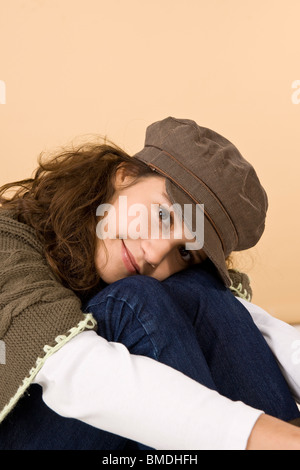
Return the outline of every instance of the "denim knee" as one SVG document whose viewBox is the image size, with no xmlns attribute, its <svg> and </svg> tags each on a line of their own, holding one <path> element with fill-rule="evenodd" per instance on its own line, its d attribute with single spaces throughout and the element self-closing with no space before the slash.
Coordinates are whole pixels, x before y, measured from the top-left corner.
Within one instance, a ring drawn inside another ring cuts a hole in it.
<svg viewBox="0 0 300 470">
<path fill-rule="evenodd" d="M 161 283 L 157 279 L 142 275 L 125 278 L 110 284 L 91 298 L 83 310 L 93 314 L 98 323 L 98 333 L 110 341 L 116 341 L 121 342 L 128 347 L 134 341 L 139 342 L 144 344 L 148 336 L 147 341 L 155 335 L 157 331 L 162 331 L 163 327 L 163 323 L 167 324 L 166 316 L 168 315 L 167 309 L 163 307 L 165 295 L 164 289 Z M 156 345 L 153 355 L 159 355 Z"/>
<path fill-rule="evenodd" d="M 154 278 L 147 276 L 140 275 L 138 276 L 133 276 L 126 278 L 124 278 L 109 285 L 92 297 L 88 302 L 84 310 L 87 312 L 89 308 L 98 304 L 111 297 L 113 297 L 128 304 L 132 309 L 137 308 L 141 310 L 142 305 L 147 305 L 155 299 L 164 297 L 166 294 L 164 287 L 161 282 Z"/>
<path fill-rule="evenodd" d="M 93 314 L 98 323 L 98 333 L 110 341 L 123 342 L 131 351 L 134 344 L 136 354 L 145 349 L 147 355 L 159 359 L 165 351 L 172 350 L 175 355 L 177 350 L 179 354 L 184 354 L 184 342 L 193 342 L 194 336 L 193 328 L 187 316 L 178 305 L 169 291 L 161 282 L 153 278 L 143 275 L 125 278 L 110 285 L 94 296 L 87 304 L 85 311 Z M 178 349 L 180 342 L 183 346 Z"/>
<path fill-rule="evenodd" d="M 93 314 L 98 323 L 98 334 L 109 340 L 124 344 L 132 354 L 144 355 L 170 366 L 178 370 L 195 380 L 211 388 L 214 387 L 207 365 L 198 344 L 193 325 L 171 291 L 162 282 L 147 276 L 137 276 L 123 279 L 108 286 L 91 299 L 85 310 Z"/>
</svg>

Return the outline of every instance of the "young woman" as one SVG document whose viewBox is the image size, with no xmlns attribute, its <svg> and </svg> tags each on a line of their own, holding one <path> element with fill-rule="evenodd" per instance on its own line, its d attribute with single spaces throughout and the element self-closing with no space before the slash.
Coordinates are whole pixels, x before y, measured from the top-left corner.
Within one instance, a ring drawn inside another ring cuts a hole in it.
<svg viewBox="0 0 300 470">
<path fill-rule="evenodd" d="M 145 148 L 132 158 L 113 145 L 88 145 L 61 153 L 47 162 L 41 162 L 33 178 L 3 186 L 0 215 L 0 279 L 1 399 L 0 449 L 7 449 L 214 449 L 300 449 L 300 428 L 286 422 L 300 418 L 295 400 L 300 401 L 299 363 L 296 356 L 299 334 L 294 328 L 272 317 L 252 303 L 248 293 L 232 283 L 226 262 L 230 253 L 255 245 L 263 233 L 267 206 L 267 197 L 253 168 L 229 141 L 213 131 L 200 127 L 193 121 L 168 118 L 150 126 L 147 131 Z M 12 197 L 5 196 L 4 192 L 16 186 L 20 187 Z"/>
</svg>

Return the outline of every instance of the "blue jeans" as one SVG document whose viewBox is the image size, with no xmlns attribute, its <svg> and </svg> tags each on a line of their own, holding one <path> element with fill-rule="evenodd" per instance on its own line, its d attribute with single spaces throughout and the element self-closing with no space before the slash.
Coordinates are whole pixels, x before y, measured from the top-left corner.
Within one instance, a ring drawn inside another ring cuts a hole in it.
<svg viewBox="0 0 300 470">
<path fill-rule="evenodd" d="M 98 323 L 98 334 L 111 341 L 124 343 L 132 354 L 145 355 L 176 369 L 211 389 L 217 390 L 225 396 L 233 400 L 240 400 L 271 415 L 287 421 L 297 418 L 300 414 L 286 383 L 270 350 L 246 309 L 212 274 L 209 261 L 176 274 L 162 282 L 146 276 L 134 276 L 111 284 L 91 298 L 84 306 L 84 311 L 93 313 Z M 32 385 L 28 392 L 0 426 L 0 449 L 96 449 L 100 450 L 129 449 L 149 449 L 143 445 L 95 428 L 73 419 L 61 417 L 43 404 L 40 385 Z"/>
</svg>

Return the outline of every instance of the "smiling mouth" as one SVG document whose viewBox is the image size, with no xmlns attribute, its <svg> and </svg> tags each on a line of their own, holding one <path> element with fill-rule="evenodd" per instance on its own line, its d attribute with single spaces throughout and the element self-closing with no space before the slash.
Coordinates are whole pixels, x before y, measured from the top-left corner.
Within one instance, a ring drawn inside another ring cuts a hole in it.
<svg viewBox="0 0 300 470">
<path fill-rule="evenodd" d="M 131 273 L 139 274 L 139 268 L 133 256 L 126 246 L 123 239 L 121 239 L 122 243 L 122 259 L 125 266 L 127 270 Z"/>
</svg>

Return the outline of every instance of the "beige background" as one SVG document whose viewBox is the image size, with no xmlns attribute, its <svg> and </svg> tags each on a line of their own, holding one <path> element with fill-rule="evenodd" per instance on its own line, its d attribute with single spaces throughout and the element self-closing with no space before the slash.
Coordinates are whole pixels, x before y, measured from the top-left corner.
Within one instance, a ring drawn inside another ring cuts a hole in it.
<svg viewBox="0 0 300 470">
<path fill-rule="evenodd" d="M 257 246 L 239 256 L 238 267 L 247 271 L 251 278 L 254 291 L 253 302 L 259 304 L 273 315 L 292 323 L 300 322 L 299 278 L 300 258 L 299 229 L 300 162 L 299 153 L 300 83 L 292 85 L 300 76 L 299 58 L 300 4 L 299 0 L 136 0 L 0 0 L 0 79 L 6 84 L 6 104 L 0 104 L 0 145 L 1 165 L 0 184 L 32 175 L 38 154 L 43 150 L 50 151 L 79 137 L 97 133 L 106 136 L 133 154 L 143 146 L 145 127 L 152 122 L 170 116 L 194 119 L 201 125 L 213 128 L 234 142 L 246 158 L 253 163 L 268 193 L 270 205 L 265 234 Z"/>
</svg>

